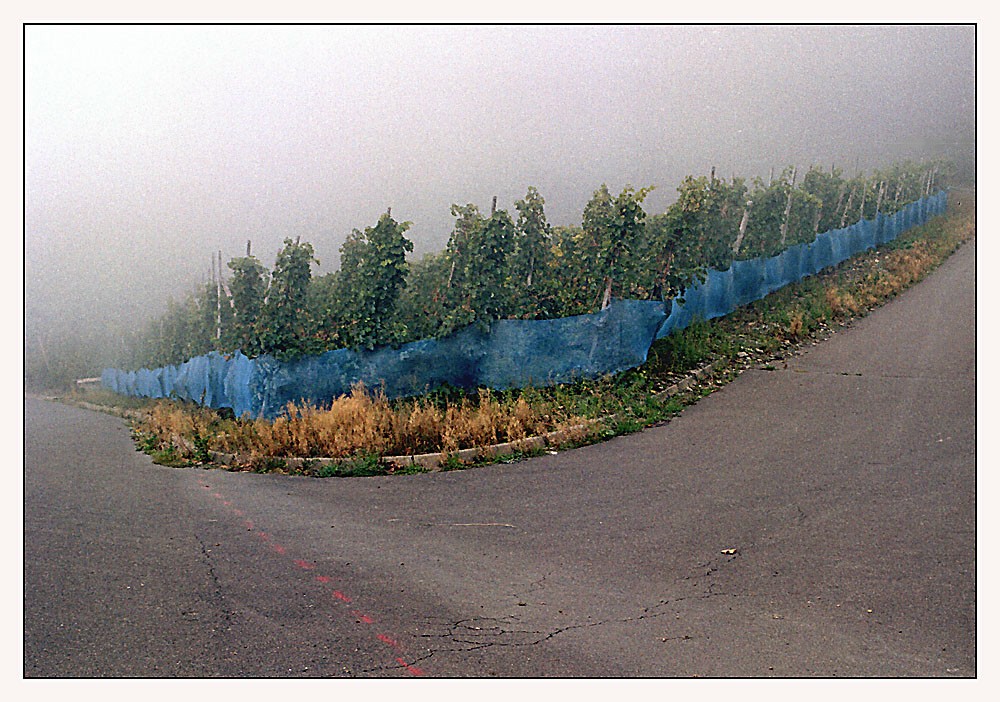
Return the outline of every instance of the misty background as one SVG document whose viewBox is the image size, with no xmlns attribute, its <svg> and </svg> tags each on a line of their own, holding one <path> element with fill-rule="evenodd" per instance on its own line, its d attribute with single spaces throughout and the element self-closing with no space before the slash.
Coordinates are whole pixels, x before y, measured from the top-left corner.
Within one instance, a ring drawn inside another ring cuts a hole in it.
<svg viewBox="0 0 1000 702">
<path fill-rule="evenodd" d="M 552 225 L 580 224 L 584 206 L 602 182 L 611 188 L 657 186 L 644 204 L 648 214 L 665 210 L 686 175 L 764 176 L 788 166 L 837 166 L 847 176 L 904 161 L 949 157 L 972 177 L 975 152 L 975 26 L 155 26 L 36 26 L 24 30 L 24 296 L 26 358 L 68 343 L 115 345 L 123 332 L 165 312 L 168 298 L 179 299 L 210 276 L 213 255 L 221 250 L 224 261 L 245 254 L 247 243 L 269 269 L 285 237 L 311 242 L 322 265 L 313 274 L 335 271 L 346 235 L 373 225 L 388 206 L 398 221 L 410 221 L 415 258 L 443 249 L 453 228 L 450 205 L 474 203 L 488 212 L 493 195 L 509 212 L 532 184 L 539 189 Z"/>
</svg>

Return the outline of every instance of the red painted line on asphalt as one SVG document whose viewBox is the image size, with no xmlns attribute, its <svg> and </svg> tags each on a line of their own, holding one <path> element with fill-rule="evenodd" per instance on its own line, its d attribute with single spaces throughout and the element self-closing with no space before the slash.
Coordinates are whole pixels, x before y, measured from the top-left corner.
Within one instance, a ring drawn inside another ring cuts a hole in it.
<svg viewBox="0 0 1000 702">
<path fill-rule="evenodd" d="M 423 676 L 427 673 L 419 667 L 409 664 L 402 657 L 396 657 L 395 661 L 414 676 Z M 398 641 L 385 634 L 380 633 L 375 636 L 381 642 L 398 651 L 403 651 Z M 359 623 L 374 624 L 374 619 L 358 610 L 351 610 L 351 615 L 355 617 Z M 293 564 L 301 570 L 314 570 L 317 564 L 301 559 L 293 559 Z M 333 590 L 331 594 L 335 598 L 346 603 L 351 603 L 353 599 L 339 590 Z M 268 544 L 272 550 L 280 554 L 286 554 L 286 548 L 276 543 Z M 326 575 L 316 575 L 315 580 L 320 583 L 329 583 L 336 580 Z M 270 541 L 271 535 L 263 531 L 259 531 L 255 534 L 263 541 Z M 244 524 L 248 530 L 253 531 L 255 527 L 253 521 L 245 518 Z M 238 509 L 232 508 L 233 513 L 242 516 L 244 513 Z M 220 499 L 224 496 L 215 491 L 214 496 Z M 232 504 L 228 501 L 223 501 L 227 506 Z M 205 490 L 212 489 L 206 485 Z"/>
<path fill-rule="evenodd" d="M 393 648 L 399 648 L 398 642 L 391 638 L 385 635 L 380 633 L 376 638 L 386 644 Z"/>
<path fill-rule="evenodd" d="M 351 612 L 353 616 L 355 616 L 361 622 L 367 624 L 372 624 L 373 620 L 368 616 L 356 610 Z"/>
<path fill-rule="evenodd" d="M 424 671 L 418 667 L 408 664 L 401 658 L 396 657 L 396 661 L 403 666 L 407 671 L 416 676 L 421 676 L 426 675 Z"/>
</svg>

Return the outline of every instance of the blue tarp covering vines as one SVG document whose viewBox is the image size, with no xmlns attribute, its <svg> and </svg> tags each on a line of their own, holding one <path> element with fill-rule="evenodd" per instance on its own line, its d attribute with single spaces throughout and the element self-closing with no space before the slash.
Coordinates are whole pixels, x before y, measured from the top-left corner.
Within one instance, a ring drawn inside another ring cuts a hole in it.
<svg viewBox="0 0 1000 702">
<path fill-rule="evenodd" d="M 281 414 L 289 402 L 306 402 L 322 405 L 347 392 L 357 383 L 383 390 L 389 398 L 418 395 L 444 385 L 468 389 L 483 387 L 502 389 L 531 385 L 544 386 L 618 372 L 642 365 L 654 340 L 689 325 L 694 320 L 723 316 L 778 289 L 841 262 L 862 251 L 894 239 L 905 230 L 921 224 L 946 210 L 946 192 L 912 203 L 896 213 L 818 235 L 813 243 L 797 244 L 770 258 L 734 261 L 726 271 L 710 270 L 704 281 L 689 286 L 682 300 L 671 300 L 669 315 L 661 301 L 619 300 L 598 313 L 546 320 L 498 320 L 486 331 L 473 325 L 444 338 L 420 340 L 394 348 L 385 347 L 369 351 L 339 349 L 286 362 L 264 355 L 251 359 L 239 352 L 226 355 L 213 352 L 173 366 L 133 371 L 106 369 L 102 375 L 102 385 L 120 394 L 154 398 L 180 398 L 215 408 L 231 408 L 235 414 L 273 418 Z"/>
</svg>

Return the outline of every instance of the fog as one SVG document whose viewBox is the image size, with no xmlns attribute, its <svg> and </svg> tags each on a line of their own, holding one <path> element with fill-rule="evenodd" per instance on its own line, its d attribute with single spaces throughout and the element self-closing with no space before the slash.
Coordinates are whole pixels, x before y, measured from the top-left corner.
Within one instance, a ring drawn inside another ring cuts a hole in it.
<svg viewBox="0 0 1000 702">
<path fill-rule="evenodd" d="M 493 196 L 508 211 L 532 184 L 540 190 L 552 224 L 579 224 L 585 204 L 598 186 L 657 186 L 646 202 L 649 213 L 665 209 L 685 175 L 765 176 L 786 166 L 835 165 L 849 175 L 904 160 L 975 155 L 975 26 L 27 26 L 25 32 L 25 348 L 51 325 L 73 330 L 143 322 L 208 278 L 213 254 L 221 249 L 224 260 L 245 253 L 247 240 L 268 268 L 286 236 L 312 242 L 323 273 L 337 268 L 341 243 L 352 230 L 372 226 L 388 206 L 397 220 L 408 220 L 416 257 L 443 248 L 452 229 L 451 204 L 474 203 L 488 211 Z"/>
</svg>

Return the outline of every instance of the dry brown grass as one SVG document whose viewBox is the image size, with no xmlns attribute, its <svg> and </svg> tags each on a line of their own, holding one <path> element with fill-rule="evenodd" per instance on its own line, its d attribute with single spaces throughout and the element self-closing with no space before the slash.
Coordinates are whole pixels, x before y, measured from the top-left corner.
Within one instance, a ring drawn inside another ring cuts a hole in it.
<svg viewBox="0 0 1000 702">
<path fill-rule="evenodd" d="M 802 312 L 796 312 L 791 315 L 788 328 L 788 335 L 794 339 L 798 339 L 802 333 L 804 321 L 804 316 Z"/>
<path fill-rule="evenodd" d="M 942 257 L 925 241 L 918 241 L 905 248 L 888 251 L 873 259 L 873 264 L 860 279 L 848 285 L 831 285 L 825 289 L 825 301 L 834 316 L 840 318 L 852 317 L 899 294 L 923 278 L 940 262 Z M 963 236 L 958 240 L 963 240 L 969 236 Z"/>
<path fill-rule="evenodd" d="M 853 316 L 863 309 L 863 305 L 858 300 L 854 293 L 843 289 L 838 286 L 831 286 L 825 290 L 825 301 L 835 316 Z"/>
<path fill-rule="evenodd" d="M 155 403 L 148 411 L 148 418 L 143 427 L 148 432 L 153 433 L 159 437 L 164 444 L 180 438 L 190 441 L 196 436 L 203 436 L 210 431 L 210 426 L 216 416 L 213 412 L 204 408 L 187 406 L 183 406 L 173 402 L 162 400 Z"/>
<path fill-rule="evenodd" d="M 348 457 L 362 454 L 383 456 L 446 452 L 513 441 L 567 427 L 584 421 L 573 417 L 558 417 L 546 403 L 530 403 L 523 397 L 501 403 L 489 390 L 481 390 L 476 398 L 462 400 L 443 409 L 425 398 L 402 403 L 390 403 L 380 392 L 372 393 L 359 383 L 349 395 L 335 399 L 327 409 L 303 404 L 289 404 L 284 415 L 272 421 L 263 419 L 223 420 L 213 411 L 165 402 L 153 406 L 139 431 L 176 443 L 193 442 L 195 437 L 207 438 L 209 449 L 249 457 Z"/>
</svg>

